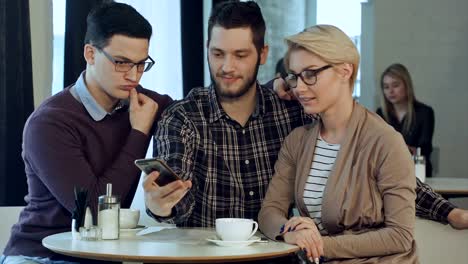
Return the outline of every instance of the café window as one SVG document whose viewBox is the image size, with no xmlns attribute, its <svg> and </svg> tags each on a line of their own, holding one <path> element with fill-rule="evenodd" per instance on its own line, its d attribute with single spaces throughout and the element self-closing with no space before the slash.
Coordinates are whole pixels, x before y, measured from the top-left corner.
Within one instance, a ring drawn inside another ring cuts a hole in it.
<svg viewBox="0 0 468 264">
<path fill-rule="evenodd" d="M 265 19 L 267 28 L 266 41 L 269 46 L 269 53 L 267 63 L 260 68 L 258 76 L 259 83 L 264 83 L 272 79 L 275 75 L 275 68 L 277 61 L 286 53 L 286 46 L 284 43 L 284 37 L 298 32 L 309 26 L 317 24 L 331 24 L 336 26 L 343 30 L 354 42 L 360 52 L 361 28 L 361 3 L 365 0 L 293 0 L 289 1 L 275 0 L 257 0 L 256 2 L 260 5 Z M 358 73 L 353 96 L 356 98 L 360 98 L 360 71 Z"/>
</svg>

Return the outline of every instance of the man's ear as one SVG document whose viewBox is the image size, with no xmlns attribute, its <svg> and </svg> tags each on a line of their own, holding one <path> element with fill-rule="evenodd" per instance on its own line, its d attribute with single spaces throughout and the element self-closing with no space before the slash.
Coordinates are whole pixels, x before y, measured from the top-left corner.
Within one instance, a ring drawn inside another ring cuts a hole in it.
<svg viewBox="0 0 468 264">
<path fill-rule="evenodd" d="M 211 41 L 207 40 L 206 43 L 206 60 L 209 66 L 210 62 L 210 56 L 209 51 L 210 53 L 209 46 L 209 42 Z"/>
<path fill-rule="evenodd" d="M 269 46 L 267 45 L 266 45 L 261 49 L 260 56 L 260 65 L 262 65 L 266 63 L 267 58 L 269 50 Z"/>
<path fill-rule="evenodd" d="M 84 57 L 87 63 L 87 64 L 92 65 L 94 64 L 95 58 L 96 48 L 89 44 L 85 44 L 83 52 Z"/>
</svg>

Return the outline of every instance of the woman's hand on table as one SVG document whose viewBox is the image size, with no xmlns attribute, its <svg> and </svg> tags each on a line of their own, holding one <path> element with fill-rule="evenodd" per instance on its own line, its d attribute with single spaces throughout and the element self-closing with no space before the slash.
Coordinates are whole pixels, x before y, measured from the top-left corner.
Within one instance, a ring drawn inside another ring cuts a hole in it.
<svg viewBox="0 0 468 264">
<path fill-rule="evenodd" d="M 307 217 L 293 217 L 285 224 L 283 229 L 281 233 L 286 243 L 298 245 L 302 249 L 306 251 L 307 255 L 313 262 L 318 263 L 319 257 L 324 255 L 323 246 L 323 242 L 322 237 L 319 232 L 315 223 L 311 218 Z"/>
</svg>

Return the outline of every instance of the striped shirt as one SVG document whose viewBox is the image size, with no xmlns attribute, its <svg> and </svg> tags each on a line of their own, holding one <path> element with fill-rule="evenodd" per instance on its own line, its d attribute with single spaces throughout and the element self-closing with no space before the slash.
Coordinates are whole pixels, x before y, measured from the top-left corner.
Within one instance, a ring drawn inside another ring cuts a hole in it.
<svg viewBox="0 0 468 264">
<path fill-rule="evenodd" d="M 215 218 L 230 217 L 256 219 L 274 171 L 274 167 L 282 142 L 293 129 L 312 120 L 303 113 L 300 104 L 296 101 L 287 101 L 279 99 L 272 89 L 257 85 L 257 103 L 254 112 L 244 127 L 229 117 L 218 102 L 214 87 L 193 89 L 185 99 L 177 102 L 167 109 L 159 123 L 154 142 L 154 156 L 163 160 L 184 179 L 192 179 L 193 187 L 174 208 L 170 217 L 164 218 L 150 214 L 158 221 L 172 223 L 182 226 L 194 226 L 211 227 L 215 225 Z"/>
<path fill-rule="evenodd" d="M 329 176 L 335 162 L 340 146 L 339 144 L 330 144 L 321 139 L 320 132 L 317 140 L 311 167 L 304 190 L 304 201 L 311 218 L 313 219 L 322 235 L 326 235 L 327 231 L 322 224 L 321 214 L 323 193 Z"/>
</svg>

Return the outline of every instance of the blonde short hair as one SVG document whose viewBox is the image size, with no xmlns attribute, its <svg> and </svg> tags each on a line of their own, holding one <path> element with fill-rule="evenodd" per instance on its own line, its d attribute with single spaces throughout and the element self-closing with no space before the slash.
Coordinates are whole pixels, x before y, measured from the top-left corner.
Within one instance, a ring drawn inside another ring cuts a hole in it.
<svg viewBox="0 0 468 264">
<path fill-rule="evenodd" d="M 352 88 L 356 79 L 359 66 L 360 55 L 357 49 L 353 42 L 343 31 L 336 27 L 331 25 L 316 25 L 305 29 L 299 33 L 285 38 L 288 49 L 285 58 L 285 66 L 289 72 L 289 58 L 292 51 L 299 49 L 303 49 L 313 53 L 328 63 L 333 64 L 349 63 L 353 65 L 353 73 L 350 82 Z"/>
</svg>

